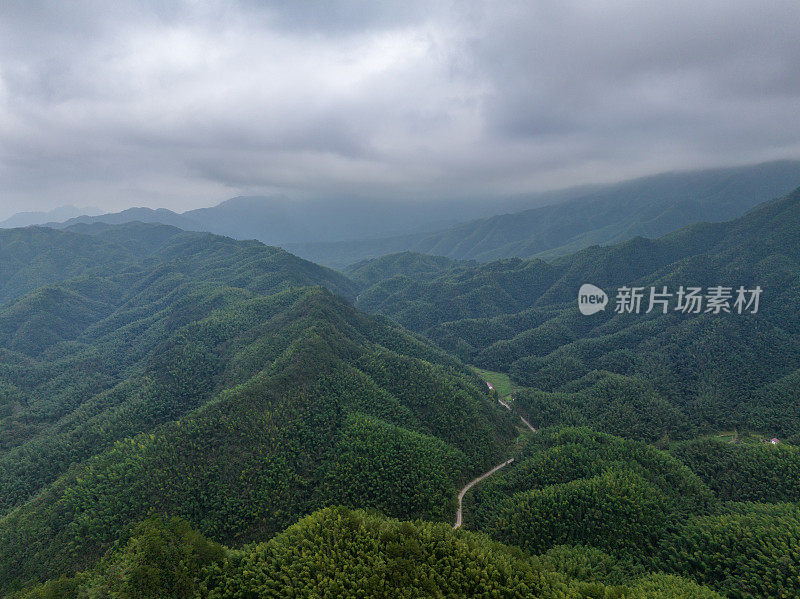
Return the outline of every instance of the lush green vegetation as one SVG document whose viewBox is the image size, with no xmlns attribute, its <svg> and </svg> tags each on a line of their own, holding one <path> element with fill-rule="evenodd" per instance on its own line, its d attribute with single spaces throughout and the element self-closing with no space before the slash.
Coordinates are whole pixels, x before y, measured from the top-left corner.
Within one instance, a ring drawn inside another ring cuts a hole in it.
<svg viewBox="0 0 800 599">
<path fill-rule="evenodd" d="M 519 546 L 533 553 L 560 552 L 563 545 L 580 546 L 569 555 L 586 560 L 594 548 L 612 556 L 613 569 L 605 565 L 604 570 L 619 577 L 619 572 L 659 571 L 688 577 L 733 597 L 790 597 L 800 593 L 797 574 L 800 569 L 800 497 L 795 493 L 796 475 L 774 490 L 760 483 L 792 474 L 795 448 L 784 448 L 782 457 L 762 457 L 775 447 L 752 444 L 735 446 L 711 440 L 687 443 L 677 447 L 676 454 L 693 458 L 693 462 L 708 480 L 708 485 L 674 457 L 649 445 L 583 429 L 544 430 L 529 439 L 516 456 L 516 461 L 482 484 L 468 496 L 466 526 L 476 528 L 505 543 Z M 731 494 L 730 480 L 711 480 L 712 473 L 738 478 L 740 495 L 762 495 L 761 501 L 788 501 L 780 504 L 724 502 Z M 737 458 L 723 461 L 709 473 L 709 452 L 718 450 L 729 446 Z M 760 456 L 755 464 L 743 463 L 750 456 Z M 758 477 L 754 482 L 744 480 L 750 475 Z"/>
<path fill-rule="evenodd" d="M 775 445 L 765 441 L 753 443 L 729 442 L 713 438 L 706 438 L 682 443 L 673 448 L 672 453 L 686 464 L 706 482 L 720 498 L 731 501 L 744 502 L 800 502 L 800 448 L 782 443 Z"/>
<path fill-rule="evenodd" d="M 710 585 L 730 597 L 795 597 L 800 595 L 800 508 L 796 503 L 771 505 L 757 504 L 732 504 L 725 506 L 723 513 L 691 519 L 665 540 L 661 554 L 654 562 L 655 566 L 678 573 L 689 573 L 696 581 Z"/>
<path fill-rule="evenodd" d="M 318 284 L 346 293 L 352 284 L 337 274 L 253 242 L 236 242 L 208 235 L 134 225 L 127 227 L 93 227 L 89 234 L 51 232 L 55 246 L 64 235 L 86 246 L 113 247 L 128 255 L 127 265 L 46 286 L 9 304 L 0 314 L 0 329 L 6 336 L 0 380 L 4 386 L 3 448 L 0 458 L 0 589 L 86 568 L 98 560 L 131 522 L 144 518 L 151 510 L 184 517 L 205 534 L 227 543 L 240 543 L 273 534 L 315 509 L 337 503 L 379 508 L 392 516 L 451 520 L 457 485 L 501 458 L 515 432 L 510 416 L 490 401 L 485 386 L 471 371 L 435 347 L 385 321 L 366 316 Z"/>
<path fill-rule="evenodd" d="M 480 265 L 406 253 L 354 266 L 348 278 L 274 248 L 155 225 L 81 225 L 64 232 L 38 229 L 0 231 L 0 387 L 0 592 L 32 597 L 478 596 L 597 597 L 784 597 L 800 596 L 800 473 L 797 354 L 800 349 L 800 191 L 730 223 L 696 226 L 654 241 L 638 238 L 614 247 L 594 247 L 551 263 L 516 259 Z M 574 307 L 576 286 L 588 280 L 600 285 L 759 284 L 766 290 L 758 315 L 618 315 L 610 311 L 583 318 Z M 464 529 L 451 530 L 459 488 L 510 456 L 515 460 L 470 490 L 464 502 Z M 543 430 L 518 436 L 518 417 L 493 401 L 486 380 L 503 396 L 514 391 L 514 409 Z M 361 313 L 349 300 L 428 335 L 438 346 L 384 317 Z M 776 446 L 758 440 L 763 436 L 783 439 Z"/>
<path fill-rule="evenodd" d="M 652 556 L 670 525 L 690 515 L 706 513 L 715 501 L 711 491 L 685 466 L 670 456 L 650 446 L 586 429 L 544 430 L 528 439 L 512 464 L 477 488 L 468 504 L 467 523 L 506 543 L 517 545 L 538 554 L 558 545 L 589 545 L 622 557 Z"/>
<path fill-rule="evenodd" d="M 540 557 L 532 557 L 478 535 L 452 531 L 448 525 L 392 520 L 376 514 L 330 507 L 313 514 L 266 542 L 228 551 L 191 530 L 184 521 L 153 518 L 136 527 L 129 539 L 89 571 L 52 581 L 20 596 L 29 599 L 89 596 L 120 598 L 160 597 L 248 598 L 253 597 L 426 597 L 444 596 L 473 597 L 482 596 L 601 599 L 636 597 L 666 599 L 687 597 L 710 599 L 720 597 L 709 589 L 677 576 L 633 574 L 609 556 L 596 551 L 561 548 Z"/>
<path fill-rule="evenodd" d="M 460 266 L 474 266 L 474 263 L 463 263 L 443 257 L 409 252 L 402 252 L 381 257 L 376 259 L 366 260 L 353 264 L 344 269 L 345 274 L 353 281 L 364 287 L 371 286 L 393 277 L 404 277 L 416 280 L 429 280 Z"/>
<path fill-rule="evenodd" d="M 107 597 L 130 599 L 141 598 L 186 599 L 197 597 L 202 588 L 203 568 L 223 561 L 228 552 L 223 546 L 208 540 L 190 527 L 186 521 L 176 518 L 167 520 L 160 517 L 152 517 L 137 525 L 91 570 L 71 576 L 63 576 L 15 596 L 31 599 L 48 599 L 80 597 Z"/>
<path fill-rule="evenodd" d="M 427 278 L 387 273 L 387 278 L 360 291 L 356 305 L 371 312 L 388 315 L 408 327 L 424 334 L 462 359 L 484 369 L 509 373 L 513 382 L 532 390 L 518 393 L 518 406 L 538 425 L 590 425 L 621 435 L 648 441 L 687 439 L 701 434 L 733 429 L 760 431 L 763 435 L 789 438 L 800 433 L 798 364 L 796 358 L 800 350 L 800 251 L 796 233 L 800 228 L 800 191 L 768 203 L 732 222 L 692 226 L 655 240 L 639 237 L 611 247 L 594 246 L 552 262 L 512 259 L 480 265 L 460 264 Z M 674 293 L 681 285 L 705 288 L 718 285 L 763 287 L 758 314 L 685 314 L 672 310 L 668 313 L 617 314 L 614 309 L 614 290 L 622 286 L 665 286 Z M 575 307 L 578 287 L 589 281 L 612 295 L 608 309 L 590 317 L 582 316 Z M 392 265 L 386 257 L 380 264 Z"/>
</svg>

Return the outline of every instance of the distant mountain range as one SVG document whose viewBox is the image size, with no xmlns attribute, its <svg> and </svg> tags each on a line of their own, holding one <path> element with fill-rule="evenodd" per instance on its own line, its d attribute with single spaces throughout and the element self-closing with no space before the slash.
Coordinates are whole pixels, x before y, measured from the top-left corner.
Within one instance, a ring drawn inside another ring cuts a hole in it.
<svg viewBox="0 0 800 599">
<path fill-rule="evenodd" d="M 213 207 L 178 213 L 165 209 L 131 208 L 118 213 L 74 216 L 74 208 L 47 215 L 17 215 L 0 226 L 9 227 L 45 223 L 56 229 L 91 223 L 122 224 L 135 221 L 166 224 L 190 231 L 209 232 L 238 239 L 253 239 L 284 248 L 298 256 L 323 265 L 340 269 L 365 259 L 407 251 L 485 262 L 508 257 L 552 257 L 569 254 L 594 244 L 606 245 L 621 242 L 638 235 L 653 238 L 695 222 L 720 222 L 736 217 L 762 202 L 785 195 L 800 184 L 800 161 L 780 161 L 742 167 L 662 174 L 608 185 L 575 188 L 542 194 L 514 197 L 499 202 L 453 201 L 420 202 L 374 201 L 344 199 L 311 201 L 276 197 L 237 197 Z"/>
<path fill-rule="evenodd" d="M 357 238 L 390 236 L 400 234 L 437 231 L 472 218 L 493 214 L 497 207 L 483 202 L 466 201 L 462 202 L 446 201 L 428 203 L 351 200 L 347 199 L 313 200 L 300 200 L 281 197 L 243 196 L 228 200 L 216 206 L 179 213 L 164 209 L 132 208 L 120 212 L 93 216 L 81 215 L 64 221 L 47 223 L 54 228 L 67 228 L 74 225 L 100 222 L 110 224 L 122 224 L 135 221 L 172 225 L 188 231 L 210 232 L 238 239 L 256 239 L 272 245 L 287 245 L 295 243 L 332 242 Z M 502 206 L 529 207 L 534 200 L 518 199 L 505 202 Z"/>
<path fill-rule="evenodd" d="M 332 243 L 293 244 L 286 246 L 289 251 L 306 259 L 335 268 L 341 268 L 365 259 L 406 251 L 439 255 L 461 260 L 472 259 L 483 262 L 510 257 L 551 257 L 569 254 L 594 244 L 606 245 L 621 242 L 638 235 L 653 238 L 695 222 L 719 222 L 737 217 L 759 203 L 785 195 L 800 184 L 800 161 L 780 161 L 745 167 L 662 174 L 589 189 L 583 188 L 561 192 L 559 202 L 522 211 L 479 219 L 436 232 Z"/>
<path fill-rule="evenodd" d="M 0 228 L 13 228 L 30 226 L 71 219 L 84 215 L 89 216 L 96 216 L 103 213 L 99 208 L 93 207 L 79 208 L 71 205 L 59 207 L 49 211 L 38 211 L 18 213 L 3 221 L 0 221 Z"/>
</svg>

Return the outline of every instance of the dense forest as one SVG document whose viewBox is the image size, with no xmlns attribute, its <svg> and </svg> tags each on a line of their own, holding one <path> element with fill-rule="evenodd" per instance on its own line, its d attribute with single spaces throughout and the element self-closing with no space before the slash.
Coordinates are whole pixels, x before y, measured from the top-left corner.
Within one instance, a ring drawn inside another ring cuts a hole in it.
<svg viewBox="0 0 800 599">
<path fill-rule="evenodd" d="M 10 300 L 0 315 L 3 342 L 0 480 L 0 583 L 4 588 L 85 568 L 101 557 L 127 526 L 154 510 L 186 518 L 203 533 L 226 543 L 240 543 L 273 534 L 315 509 L 333 504 L 376 508 L 391 516 L 450 521 L 458 483 L 498 460 L 515 431 L 507 414 L 487 401 L 483 384 L 457 360 L 386 321 L 365 316 L 320 284 L 346 295 L 353 287 L 344 277 L 265 246 L 155 226 L 128 225 L 82 233 L 34 229 L 8 232 L 18 244 L 30 240 L 35 261 L 74 267 L 76 276 L 47 284 L 25 295 L 18 295 L 36 283 L 21 264 L 0 281 Z M 63 250 L 61 240 L 81 246 L 82 255 Z"/>
<path fill-rule="evenodd" d="M 693 225 L 657 239 L 636 238 L 610 247 L 595 246 L 554 261 L 510 259 L 484 264 L 457 262 L 432 270 L 429 257 L 406 255 L 399 269 L 397 256 L 384 257 L 349 269 L 362 284 L 355 305 L 370 312 L 387 315 L 425 335 L 465 361 L 490 370 L 507 372 L 524 390 L 516 395 L 517 407 L 541 425 L 591 425 L 616 434 L 652 442 L 664 438 L 687 439 L 702 433 L 739 428 L 788 439 L 800 433 L 797 358 L 800 350 L 800 248 L 796 239 L 800 224 L 800 193 L 799 189 L 784 198 L 767 203 L 740 218 L 726 223 Z M 676 290 L 681 286 L 707 288 L 720 285 L 763 289 L 758 313 L 687 313 L 670 308 L 664 315 L 660 308 L 647 314 L 647 297 L 639 314 L 617 312 L 614 291 L 624 286 Z M 596 284 L 611 296 L 607 309 L 587 318 L 576 309 L 577 290 L 584 283 Z M 384 279 L 374 282 L 376 272 L 383 272 Z"/>
<path fill-rule="evenodd" d="M 78 224 L 64 230 L 33 227 L 0 233 L 0 595 L 23 597 L 501 596 L 516 597 L 788 597 L 800 595 L 800 520 L 798 384 L 800 269 L 800 190 L 727 223 L 696 225 L 657 239 L 637 238 L 609 248 L 596 246 L 554 261 L 512 259 L 485 264 L 406 252 L 355 264 L 339 274 L 276 248 L 157 224 Z M 608 290 L 621 285 L 762 285 L 765 295 L 758 314 L 616 314 L 612 308 L 587 318 L 576 311 L 575 290 L 586 281 Z M 459 488 L 501 462 L 507 464 L 465 494 L 462 529 L 453 530 Z M 507 374 L 500 394 L 484 383 L 496 370 Z M 536 424 L 537 433 L 522 425 L 519 415 Z"/>
<path fill-rule="evenodd" d="M 584 428 L 539 431 L 518 450 L 515 462 L 477 488 L 469 500 L 469 519 L 475 528 L 498 540 L 538 555 L 563 545 L 595 548 L 613 557 L 623 571 L 657 571 L 690 577 L 731 597 L 790 597 L 800 595 L 800 509 L 796 487 L 796 447 L 776 447 L 766 444 L 733 444 L 716 440 L 696 441 L 665 452 L 639 441 L 626 440 Z M 737 456 L 717 463 L 712 456 L 716 450 Z M 761 456 L 757 462 L 743 463 L 755 455 Z M 691 452 L 694 458 L 680 461 Z"/>
<path fill-rule="evenodd" d="M 709 588 L 675 575 L 636 573 L 603 552 L 562 547 L 537 557 L 469 532 L 453 532 L 448 525 L 417 521 L 397 521 L 374 513 L 329 507 L 312 514 L 268 541 L 233 551 L 207 539 L 182 520 L 153 517 L 136 526 L 94 569 L 52 581 L 15 596 L 19 599 L 39 599 L 71 596 L 217 598 L 283 597 L 383 597 L 492 596 L 552 599 L 609 599 L 635 597 L 658 599 L 712 599 L 721 597 Z"/>
</svg>

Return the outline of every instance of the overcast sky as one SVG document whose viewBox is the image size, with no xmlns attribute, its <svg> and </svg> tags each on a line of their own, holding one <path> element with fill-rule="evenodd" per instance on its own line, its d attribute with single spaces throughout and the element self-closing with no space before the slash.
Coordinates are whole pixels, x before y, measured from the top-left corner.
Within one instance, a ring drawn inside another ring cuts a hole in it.
<svg viewBox="0 0 800 599">
<path fill-rule="evenodd" d="M 626 2 L 573 1 L 509 2 L 286 2 L 112 2 L 6 0 L 0 8 L 0 215 L 73 203 L 115 210 L 134 205 L 183 209 L 212 205 L 237 194 L 274 193 L 302 196 L 357 196 L 381 198 L 492 197 L 672 170 L 800 157 L 800 4 L 797 0 Z"/>
</svg>

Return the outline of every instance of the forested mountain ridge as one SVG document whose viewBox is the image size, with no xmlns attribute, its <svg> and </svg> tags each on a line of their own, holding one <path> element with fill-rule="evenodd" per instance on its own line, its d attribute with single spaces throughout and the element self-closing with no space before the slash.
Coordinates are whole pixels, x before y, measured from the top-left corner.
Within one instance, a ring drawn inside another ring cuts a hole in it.
<svg viewBox="0 0 800 599">
<path fill-rule="evenodd" d="M 510 257 L 551 257 L 570 254 L 592 244 L 613 245 L 638 235 L 653 238 L 695 222 L 728 220 L 765 201 L 785 195 L 800 184 L 800 162 L 787 160 L 737 167 L 666 173 L 614 183 L 502 198 L 473 198 L 409 201 L 341 198 L 315 201 L 283 197 L 235 197 L 216 206 L 179 213 L 164 209 L 132 208 L 116 213 L 74 218 L 64 222 L 47 224 L 56 228 L 95 223 L 121 224 L 137 221 L 166 224 L 190 231 L 204 231 L 240 239 L 257 239 L 267 244 L 280 246 L 305 259 L 340 269 L 365 259 L 407 251 L 485 262 Z"/>
<path fill-rule="evenodd" d="M 427 521 L 400 522 L 369 510 L 365 512 L 337 507 L 318 510 L 268 540 L 228 549 L 208 539 L 178 518 L 150 517 L 126 531 L 95 566 L 73 576 L 66 576 L 12 596 L 29 598 L 87 596 L 247 597 L 288 596 L 473 596 L 493 593 L 511 597 L 694 598 L 720 597 L 712 588 L 732 597 L 794 597 L 800 589 L 796 576 L 800 561 L 800 513 L 796 503 L 736 503 L 721 501 L 693 472 L 673 456 L 640 442 L 629 441 L 585 429 L 545 430 L 518 443 L 514 464 L 480 485 L 469 498 L 468 524 L 490 536 Z M 770 474 L 788 475 L 788 469 L 770 467 Z"/>
<path fill-rule="evenodd" d="M 91 566 L 131 523 L 146 517 L 151 510 L 184 516 L 202 531 L 228 543 L 264 538 L 320 507 L 337 504 L 376 508 L 397 516 L 451 520 L 457 484 L 501 456 L 515 433 L 509 416 L 490 402 L 482 383 L 456 359 L 385 320 L 367 316 L 318 284 L 349 293 L 354 286 L 340 275 L 261 244 L 144 225 L 92 227 L 92 234 L 32 229 L 14 233 L 14 243 L 33 240 L 50 260 L 62 239 L 81 247 L 73 278 L 52 283 L 10 302 L 0 313 L 0 334 L 3 340 L 0 405 L 0 584 L 6 589 Z M 24 278 L 20 268 L 10 278 Z"/>
<path fill-rule="evenodd" d="M 254 241 L 241 242 L 207 233 L 191 233 L 171 226 L 133 222 L 117 226 L 99 223 L 91 225 L 80 224 L 63 231 L 42 227 L 0 230 L 0 304 L 43 286 L 79 276 L 103 276 L 139 266 L 139 262 L 146 260 L 149 266 L 158 263 L 170 263 L 171 268 L 205 266 L 206 259 L 215 269 L 207 275 L 223 280 L 235 278 L 236 269 L 259 268 L 255 274 L 264 277 L 269 273 L 275 273 L 275 281 L 284 287 L 292 283 L 299 285 L 321 284 L 346 297 L 352 297 L 356 288 L 347 278 L 336 272 L 301 259 L 278 248 L 270 247 Z M 274 290 L 265 278 L 257 283 L 248 283 L 262 286 L 265 291 Z M 221 255 L 221 261 L 214 261 L 214 253 Z"/>
<path fill-rule="evenodd" d="M 741 444 L 713 439 L 695 440 L 672 453 L 661 451 L 641 442 L 626 440 L 585 429 L 546 429 L 528 438 L 515 455 L 515 461 L 477 489 L 467 503 L 468 521 L 497 540 L 540 554 L 558 552 L 563 545 L 597 549 L 617 560 L 616 569 L 626 563 L 628 572 L 658 571 L 687 576 L 730 597 L 794 597 L 800 593 L 797 573 L 800 569 L 800 497 L 792 479 L 797 468 L 796 447 L 779 447 L 758 442 Z M 724 453 L 742 456 L 716 465 L 712 458 Z M 687 463 L 703 475 L 699 476 L 675 457 L 686 457 L 695 454 Z M 746 459 L 760 456 L 755 464 L 745 464 Z M 702 448 L 717 448 L 707 454 Z M 735 485 L 745 490 L 738 494 Z"/>
<path fill-rule="evenodd" d="M 475 262 L 460 262 L 441 256 L 436 256 L 411 252 L 402 252 L 402 253 L 386 255 L 376 259 L 365 260 L 349 266 L 343 270 L 346 275 L 363 288 L 395 276 L 405 276 L 415 279 L 421 278 L 430 279 L 441 273 L 451 271 L 460 265 L 469 266 L 474 266 Z"/>
<path fill-rule="evenodd" d="M 783 161 L 746 167 L 679 173 L 669 173 L 588 189 L 565 190 L 542 205 L 519 212 L 499 214 L 455 226 L 433 233 L 327 243 L 292 244 L 286 247 L 301 256 L 316 262 L 338 268 L 369 258 L 406 251 L 484 262 L 506 258 L 552 257 L 570 254 L 593 244 L 609 245 L 625 241 L 636 236 L 654 238 L 695 222 L 719 222 L 737 217 L 758 204 L 785 195 L 800 184 L 800 162 Z"/>
<path fill-rule="evenodd" d="M 356 304 L 367 311 L 388 315 L 412 329 L 421 332 L 467 361 L 487 369 L 508 371 L 519 384 L 539 390 L 520 394 L 519 401 L 539 424 L 591 424 L 618 434 L 651 440 L 665 434 L 683 436 L 741 426 L 780 436 L 800 434 L 800 421 L 790 408 L 796 400 L 797 355 L 800 350 L 800 244 L 796 233 L 800 228 L 800 189 L 785 197 L 765 204 L 735 220 L 724 223 L 697 224 L 654 240 L 639 237 L 611 247 L 595 246 L 553 261 L 509 259 L 482 265 L 457 265 L 432 277 L 411 277 L 386 271 L 386 280 L 363 288 Z M 764 289 L 758 314 L 686 314 L 672 309 L 666 314 L 620 314 L 615 311 L 615 290 L 621 286 L 666 287 L 674 294 L 681 285 L 706 288 L 719 285 Z M 578 289 L 585 282 L 604 288 L 611 298 L 606 310 L 587 318 L 578 312 L 576 304 Z"/>
<path fill-rule="evenodd" d="M 43 282 L 56 281 L 0 307 L 0 340 L 3 350 L 2 400 L 0 404 L 0 449 L 8 451 L 0 457 L 0 512 L 5 510 L 62 472 L 71 462 L 79 461 L 118 438 L 180 415 L 209 394 L 213 368 L 224 354 L 206 354 L 208 372 L 185 370 L 175 334 L 182 326 L 257 293 L 272 293 L 298 286 L 325 285 L 349 296 L 354 288 L 343 276 L 255 242 L 243 243 L 206 234 L 190 234 L 162 225 L 129 224 L 121 227 L 91 226 L 91 235 L 32 228 L 0 232 L 0 251 L 14 256 L 18 261 L 8 260 L 0 284 L 8 293 Z M 165 368 L 183 368 L 188 386 L 167 394 L 160 380 Z M 53 268 L 31 269 L 34 264 L 51 264 Z M 150 400 L 156 393 L 164 394 L 157 403 Z M 190 368 L 204 368 L 201 361 Z"/>
<path fill-rule="evenodd" d="M 377 597 L 498 596 L 518 598 L 565 599 L 591 598 L 720 599 L 718 593 L 679 576 L 626 571 L 625 566 L 603 552 L 560 548 L 536 558 L 476 534 L 452 531 L 448 525 L 388 519 L 375 513 L 328 507 L 309 516 L 267 541 L 231 551 L 205 538 L 180 519 L 151 518 L 141 524 L 95 568 L 72 577 L 55 580 L 16 597 L 21 598 L 66 597 L 107 593 L 113 597 L 136 597 L 153 596 L 219 598 L 272 597 Z"/>
<path fill-rule="evenodd" d="M 356 265 L 344 276 L 264 245 L 151 224 L 77 225 L 66 231 L 10 230 L 8 255 L 27 255 L 53 267 L 38 276 L 18 260 L 0 278 L 7 295 L 0 315 L 0 592 L 36 597 L 153 595 L 199 597 L 340 594 L 395 595 L 401 586 L 423 595 L 492 593 L 548 597 L 716 597 L 714 590 L 736 597 L 794 596 L 800 559 L 800 517 L 795 477 L 800 461 L 792 444 L 740 446 L 692 436 L 737 424 L 763 433 L 794 434 L 797 399 L 798 301 L 800 190 L 728 223 L 695 225 L 656 240 L 637 238 L 616 246 L 596 247 L 550 262 L 517 259 L 481 264 L 406 253 Z M 620 285 L 730 284 L 765 288 L 758 314 L 614 314 L 613 288 Z M 512 410 L 541 425 L 591 425 L 520 432 L 517 415 L 502 408 L 480 379 L 447 349 L 474 363 L 509 370 L 521 387 L 513 394 Z M 607 310 L 587 318 L 574 304 L 579 282 L 596 282 L 613 296 Z M 511 456 L 515 461 L 475 487 L 466 498 L 465 530 L 451 530 L 460 486 Z M 439 342 L 438 347 L 381 316 L 362 313 L 345 298 L 375 305 Z"/>
</svg>

